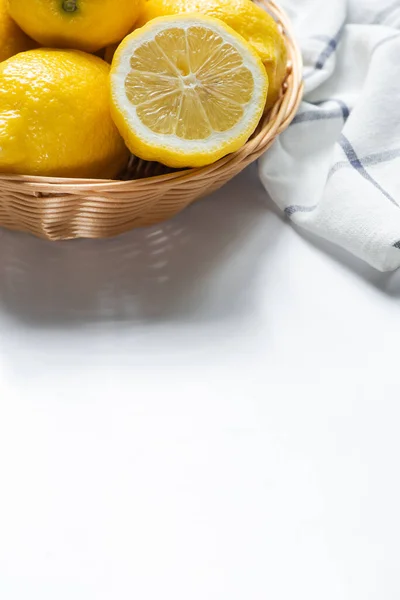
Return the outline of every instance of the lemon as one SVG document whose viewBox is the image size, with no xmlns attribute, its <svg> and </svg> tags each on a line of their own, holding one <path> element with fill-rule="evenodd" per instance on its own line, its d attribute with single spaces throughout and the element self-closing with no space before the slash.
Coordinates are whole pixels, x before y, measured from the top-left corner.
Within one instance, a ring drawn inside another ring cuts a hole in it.
<svg viewBox="0 0 400 600">
<path fill-rule="evenodd" d="M 269 93 L 267 103 L 269 107 L 273 105 L 279 97 L 283 82 L 286 76 L 287 58 L 286 45 L 274 19 L 264 10 L 250 0 L 150 0 L 144 3 L 142 11 L 137 22 L 138 28 L 156 17 L 194 12 L 216 17 L 223 21 L 246 39 L 258 53 L 267 71 L 269 79 Z"/>
<path fill-rule="evenodd" d="M 1 62 L 20 52 L 34 48 L 35 44 L 17 25 L 11 17 L 10 17 L 6 0 L 0 0 L 0 62 Z"/>
<path fill-rule="evenodd" d="M 27 34 L 44 46 L 63 48 L 73 48 L 91 52 L 95 52 L 108 45 L 120 41 L 127 33 L 131 31 L 145 0 L 8 0 L 10 13 L 13 18 Z"/>
<path fill-rule="evenodd" d="M 127 163 L 129 154 L 111 118 L 109 104 L 109 65 L 97 57 L 77 51 L 64 50 L 37 49 L 18 54 L 0 64 L 0 172 L 47 176 L 101 178 L 114 178 Z"/>
<path fill-rule="evenodd" d="M 172 167 L 198 167 L 214 162 L 223 156 L 240 148 L 254 131 L 264 110 L 268 86 L 268 78 L 259 56 L 238 34 L 217 19 L 200 15 L 183 15 L 156 19 L 131 34 L 120 45 L 113 60 L 111 74 L 112 114 L 130 150 L 142 159 L 158 161 Z"/>
</svg>

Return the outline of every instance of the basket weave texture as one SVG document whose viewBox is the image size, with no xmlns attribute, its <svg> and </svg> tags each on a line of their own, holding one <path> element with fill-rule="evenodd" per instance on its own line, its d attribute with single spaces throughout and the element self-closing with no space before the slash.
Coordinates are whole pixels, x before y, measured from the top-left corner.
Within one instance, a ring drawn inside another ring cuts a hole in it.
<svg viewBox="0 0 400 600">
<path fill-rule="evenodd" d="M 281 26 L 288 48 L 288 75 L 284 84 L 281 97 L 271 111 L 264 114 L 256 131 L 250 139 L 240 150 L 221 159 L 212 165 L 202 168 L 173 171 L 157 163 L 149 163 L 132 157 L 127 171 L 121 181 L 54 178 L 0 174 L 0 226 L 15 230 L 29 232 L 39 237 L 51 240 L 63 240 L 79 238 L 105 238 L 117 235 L 137 227 L 148 226 L 171 218 L 194 201 L 218 189 L 254 161 L 269 148 L 280 133 L 287 128 L 294 117 L 302 97 L 302 64 L 301 55 L 294 39 L 287 15 L 273 1 L 259 0 L 258 4 L 270 12 Z"/>
</svg>

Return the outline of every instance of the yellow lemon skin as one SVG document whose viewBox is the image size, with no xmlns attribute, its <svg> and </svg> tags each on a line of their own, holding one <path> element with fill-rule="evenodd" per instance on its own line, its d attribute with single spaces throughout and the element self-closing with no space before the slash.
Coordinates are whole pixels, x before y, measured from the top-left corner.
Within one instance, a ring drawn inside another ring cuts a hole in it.
<svg viewBox="0 0 400 600">
<path fill-rule="evenodd" d="M 10 15 L 27 34 L 43 46 L 59 48 L 71 48 L 91 52 L 95 52 L 109 45 L 120 41 L 131 31 L 143 5 L 146 0 L 8 0 Z"/>
<path fill-rule="evenodd" d="M 79 51 L 66 50 L 36 49 L 16 55 L 0 64 L 0 172 L 5 173 L 61 177 L 92 178 L 115 178 L 128 162 L 129 153 L 111 118 L 109 103 L 109 66 L 103 60 Z"/>
<path fill-rule="evenodd" d="M 271 107 L 276 102 L 280 95 L 283 82 L 286 76 L 287 60 L 287 51 L 285 42 L 273 18 L 264 10 L 250 0 L 148 0 L 144 5 L 136 25 L 140 27 L 156 17 L 188 13 L 199 13 L 219 18 L 244 38 L 256 50 L 265 66 L 269 79 L 269 90 L 267 102 L 267 107 Z"/>
<path fill-rule="evenodd" d="M 22 31 L 11 17 L 8 9 L 7 0 L 0 0 L 0 62 L 4 61 L 18 53 L 24 51 L 34 48 L 37 45 Z"/>
</svg>

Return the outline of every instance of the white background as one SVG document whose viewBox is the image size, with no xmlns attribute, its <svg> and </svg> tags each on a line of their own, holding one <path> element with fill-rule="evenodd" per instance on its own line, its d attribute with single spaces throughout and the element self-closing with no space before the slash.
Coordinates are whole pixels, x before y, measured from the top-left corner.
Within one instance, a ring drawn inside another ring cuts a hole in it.
<svg viewBox="0 0 400 600">
<path fill-rule="evenodd" d="M 50 244 L 25 235 L 3 231 L 0 240 L 0 597 L 5 600 L 157 600 L 165 598 L 176 600 L 388 600 L 400 598 L 399 369 L 400 275 L 379 273 L 341 251 L 296 232 L 273 208 L 259 183 L 254 166 L 214 196 L 196 204 L 165 226 L 133 232 L 115 240 Z"/>
</svg>

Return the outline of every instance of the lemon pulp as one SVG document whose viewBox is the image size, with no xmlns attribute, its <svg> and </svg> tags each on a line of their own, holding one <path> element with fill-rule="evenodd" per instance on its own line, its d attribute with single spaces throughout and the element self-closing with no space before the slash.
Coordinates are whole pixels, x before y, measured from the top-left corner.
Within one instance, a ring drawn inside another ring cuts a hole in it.
<svg viewBox="0 0 400 600">
<path fill-rule="evenodd" d="M 222 132 L 232 128 L 243 116 L 244 107 L 251 98 L 254 87 L 252 73 L 243 65 L 243 61 L 237 50 L 231 46 L 224 44 L 224 40 L 214 32 L 193 26 L 185 31 L 177 28 L 161 32 L 156 37 L 139 48 L 131 58 L 131 71 L 126 80 L 125 85 L 127 96 L 131 103 L 137 106 L 137 113 L 143 124 L 153 131 L 160 134 L 174 134 L 183 139 L 191 140 L 208 138 L 213 132 Z"/>
</svg>

